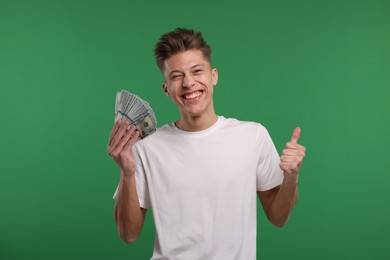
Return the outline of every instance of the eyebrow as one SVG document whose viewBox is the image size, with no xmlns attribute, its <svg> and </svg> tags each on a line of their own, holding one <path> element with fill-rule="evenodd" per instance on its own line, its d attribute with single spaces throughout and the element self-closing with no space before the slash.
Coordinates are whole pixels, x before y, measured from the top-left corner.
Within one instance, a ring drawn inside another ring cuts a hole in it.
<svg viewBox="0 0 390 260">
<path fill-rule="evenodd" d="M 191 67 L 191 69 L 193 69 L 197 67 L 205 67 L 205 65 L 201 64 L 197 64 Z"/>
</svg>

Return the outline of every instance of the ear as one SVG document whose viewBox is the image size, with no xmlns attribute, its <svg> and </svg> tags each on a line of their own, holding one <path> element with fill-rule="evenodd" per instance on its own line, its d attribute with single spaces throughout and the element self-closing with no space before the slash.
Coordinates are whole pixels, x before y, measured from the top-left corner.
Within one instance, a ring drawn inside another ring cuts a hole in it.
<svg viewBox="0 0 390 260">
<path fill-rule="evenodd" d="M 213 86 L 217 85 L 218 81 L 218 72 L 216 68 L 214 68 L 213 67 L 212 72 Z"/>
<path fill-rule="evenodd" d="M 170 96 L 167 86 L 168 85 L 164 82 L 162 85 L 163 90 L 166 96 L 169 97 Z"/>
</svg>

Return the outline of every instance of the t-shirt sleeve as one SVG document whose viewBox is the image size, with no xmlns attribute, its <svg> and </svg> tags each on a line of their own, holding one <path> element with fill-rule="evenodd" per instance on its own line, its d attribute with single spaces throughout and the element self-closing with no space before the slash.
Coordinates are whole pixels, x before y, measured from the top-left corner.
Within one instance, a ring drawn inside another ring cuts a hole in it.
<svg viewBox="0 0 390 260">
<path fill-rule="evenodd" d="M 267 130 L 262 126 L 260 124 L 257 133 L 259 152 L 259 160 L 257 170 L 257 191 L 265 191 L 273 188 L 281 184 L 283 180 L 283 173 L 279 166 L 280 162 L 280 158 L 275 146 Z"/>
<path fill-rule="evenodd" d="M 140 205 L 140 207 L 145 208 L 145 209 L 150 208 L 150 203 L 149 192 L 148 188 L 147 181 L 143 165 L 137 148 L 134 146 L 133 148 L 134 156 L 136 164 L 136 171 L 135 175 L 136 183 L 136 187 Z M 119 185 L 118 185 L 114 194 L 113 199 L 117 200 L 119 192 Z"/>
</svg>

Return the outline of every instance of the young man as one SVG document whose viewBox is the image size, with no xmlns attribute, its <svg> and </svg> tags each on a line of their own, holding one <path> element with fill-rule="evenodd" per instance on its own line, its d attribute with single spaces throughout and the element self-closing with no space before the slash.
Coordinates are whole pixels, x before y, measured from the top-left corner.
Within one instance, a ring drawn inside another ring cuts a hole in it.
<svg viewBox="0 0 390 260">
<path fill-rule="evenodd" d="M 296 127 L 280 158 L 266 129 L 258 123 L 240 121 L 216 115 L 213 103 L 213 90 L 218 81 L 218 73 L 211 63 L 211 49 L 203 39 L 201 33 L 185 29 L 177 29 L 162 36 L 155 49 L 156 61 L 164 76 L 163 91 L 175 103 L 180 112 L 180 118 L 174 123 L 165 125 L 152 135 L 136 143 L 139 134 L 133 125 L 128 131 L 128 123 L 116 122 L 111 133 L 107 150 L 121 169 L 120 181 L 116 193 L 115 218 L 120 238 L 129 243 L 135 241 L 141 232 L 147 209 L 152 208 L 156 231 L 154 251 L 152 259 L 244 259 L 256 259 L 256 201 L 258 196 L 269 221 L 278 227 L 282 227 L 287 221 L 297 199 L 297 186 L 299 170 L 305 155 L 305 148 L 297 143 L 300 135 L 300 129 Z"/>
</svg>

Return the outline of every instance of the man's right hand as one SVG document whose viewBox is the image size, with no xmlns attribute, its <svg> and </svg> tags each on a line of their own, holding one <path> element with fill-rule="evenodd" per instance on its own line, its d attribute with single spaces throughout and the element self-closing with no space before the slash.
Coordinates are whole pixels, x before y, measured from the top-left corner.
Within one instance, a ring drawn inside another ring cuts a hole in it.
<svg viewBox="0 0 390 260">
<path fill-rule="evenodd" d="M 132 149 L 139 136 L 139 133 L 134 125 L 130 125 L 128 121 L 122 122 L 120 118 L 115 124 L 111 132 L 107 148 L 107 152 L 114 160 L 121 170 L 121 175 L 120 182 L 118 186 L 118 195 L 116 199 L 114 214 L 116 224 L 117 224 L 119 236 L 127 243 L 135 242 L 141 232 L 147 210 L 140 207 L 138 196 L 136 191 L 135 174 L 136 166 Z"/>
<path fill-rule="evenodd" d="M 139 133 L 134 125 L 129 126 L 130 123 L 126 120 L 122 125 L 122 118 L 116 121 L 111 132 L 108 144 L 107 149 L 108 154 L 112 157 L 121 170 L 124 175 L 130 175 L 134 174 L 136 169 L 134 157 L 132 150 L 133 145 L 137 140 L 139 136 Z"/>
</svg>

